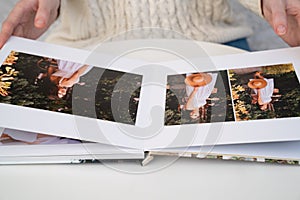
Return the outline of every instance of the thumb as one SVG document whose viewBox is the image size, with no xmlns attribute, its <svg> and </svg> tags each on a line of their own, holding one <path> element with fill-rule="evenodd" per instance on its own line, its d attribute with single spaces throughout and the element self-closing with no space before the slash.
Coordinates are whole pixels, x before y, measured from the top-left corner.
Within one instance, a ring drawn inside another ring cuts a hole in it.
<svg viewBox="0 0 300 200">
<path fill-rule="evenodd" d="M 51 5 L 50 7 L 47 3 L 48 1 L 41 0 L 39 1 L 38 2 L 38 6 L 34 22 L 35 27 L 38 28 L 45 28 L 49 21 L 50 15 L 51 10 L 50 9 Z"/>
<path fill-rule="evenodd" d="M 278 2 L 272 4 L 272 10 L 271 8 L 272 16 L 272 25 L 275 32 L 280 36 L 286 34 L 287 30 L 287 19 L 286 6 L 282 1 L 278 1 Z"/>
</svg>

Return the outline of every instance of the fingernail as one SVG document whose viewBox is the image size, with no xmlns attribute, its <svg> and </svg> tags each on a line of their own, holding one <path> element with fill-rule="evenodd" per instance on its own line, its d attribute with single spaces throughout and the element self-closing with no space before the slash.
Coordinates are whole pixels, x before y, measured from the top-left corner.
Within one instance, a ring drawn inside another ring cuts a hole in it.
<svg viewBox="0 0 300 200">
<path fill-rule="evenodd" d="M 282 35 L 286 33 L 286 29 L 285 26 L 281 25 L 280 24 L 277 28 L 277 33 L 280 35 Z"/>
<path fill-rule="evenodd" d="M 40 27 L 44 25 L 44 21 L 40 19 L 38 19 L 37 21 L 36 19 L 35 25 L 38 27 Z"/>
</svg>

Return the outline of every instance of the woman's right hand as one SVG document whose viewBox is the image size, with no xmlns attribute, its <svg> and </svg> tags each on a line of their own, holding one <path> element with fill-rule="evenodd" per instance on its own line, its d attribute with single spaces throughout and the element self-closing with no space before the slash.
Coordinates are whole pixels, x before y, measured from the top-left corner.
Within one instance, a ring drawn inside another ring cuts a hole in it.
<svg viewBox="0 0 300 200">
<path fill-rule="evenodd" d="M 60 0 L 20 0 L 15 6 L 10 13 L 4 22 L 3 21 L 2 28 L 0 34 L 0 50 L 11 35 L 32 39 L 36 39 L 42 35 L 58 17 L 60 2 Z"/>
</svg>

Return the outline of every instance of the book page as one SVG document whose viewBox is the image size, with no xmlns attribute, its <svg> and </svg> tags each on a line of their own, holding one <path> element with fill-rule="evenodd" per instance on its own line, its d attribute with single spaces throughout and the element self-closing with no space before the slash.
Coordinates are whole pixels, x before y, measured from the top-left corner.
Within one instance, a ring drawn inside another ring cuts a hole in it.
<svg viewBox="0 0 300 200">
<path fill-rule="evenodd" d="M 189 66 L 185 60 L 177 60 L 159 63 L 153 63 L 142 60 L 119 58 L 116 62 L 110 63 L 114 56 L 103 54 L 90 55 L 89 52 L 28 40 L 16 38 L 12 38 L 0 52 L 2 82 L 0 127 L 15 129 L 101 143 L 147 150 L 154 148 L 179 147 L 276 141 L 300 140 L 300 135 L 295 132 L 299 126 L 299 106 L 295 100 L 299 97 L 299 48 L 293 48 L 289 49 L 206 58 L 195 58 L 189 62 L 197 63 L 198 67 Z M 259 87 L 253 83 L 253 79 L 262 80 Z M 202 82 L 195 85 L 194 79 Z"/>
<path fill-rule="evenodd" d="M 84 160 L 129 159 L 144 159 L 144 152 L 141 150 L 126 148 L 122 148 L 110 145 L 89 142 L 56 136 L 10 129 L 5 129 L 1 135 L 0 133 L 0 163 L 5 164 L 50 163 L 81 163 L 86 161 Z"/>
</svg>

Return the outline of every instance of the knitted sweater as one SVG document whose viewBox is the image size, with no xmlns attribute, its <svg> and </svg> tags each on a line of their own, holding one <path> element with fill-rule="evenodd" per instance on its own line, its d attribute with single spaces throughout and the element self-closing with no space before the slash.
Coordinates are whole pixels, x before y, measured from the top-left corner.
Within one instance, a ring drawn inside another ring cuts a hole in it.
<svg viewBox="0 0 300 200">
<path fill-rule="evenodd" d="M 123 39 L 170 38 L 183 38 L 204 41 L 222 43 L 249 36 L 253 32 L 250 28 L 238 22 L 233 14 L 228 0 L 61 0 L 60 22 L 46 40 L 49 42 L 73 47 L 91 49 L 95 45 L 104 40 L 108 40 L 113 36 L 121 34 Z M 261 14 L 261 9 L 260 0 L 238 0 L 244 5 L 256 13 Z M 140 28 L 146 28 L 146 31 L 140 31 Z M 160 31 L 163 29 L 173 31 Z"/>
</svg>

